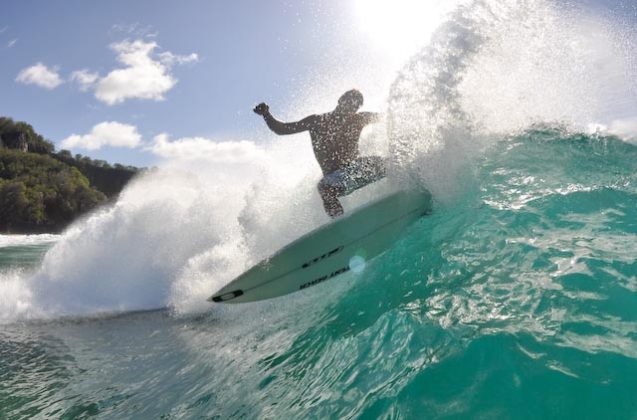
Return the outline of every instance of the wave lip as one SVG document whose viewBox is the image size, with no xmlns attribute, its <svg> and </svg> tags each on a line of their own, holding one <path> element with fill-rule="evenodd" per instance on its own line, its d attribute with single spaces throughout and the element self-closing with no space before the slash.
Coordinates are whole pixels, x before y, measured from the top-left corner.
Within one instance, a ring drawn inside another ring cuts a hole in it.
<svg viewBox="0 0 637 420">
<path fill-rule="evenodd" d="M 537 124 L 561 124 L 576 132 L 587 132 L 594 126 L 633 142 L 637 131 L 634 95 L 637 84 L 637 46 L 635 34 L 610 18 L 594 15 L 588 10 L 541 0 L 510 1 L 474 0 L 460 5 L 436 31 L 430 42 L 404 66 L 390 90 L 388 129 L 392 162 L 403 178 L 423 184 L 441 201 L 448 202 L 462 191 L 485 147 L 502 138 L 518 134 Z"/>
</svg>

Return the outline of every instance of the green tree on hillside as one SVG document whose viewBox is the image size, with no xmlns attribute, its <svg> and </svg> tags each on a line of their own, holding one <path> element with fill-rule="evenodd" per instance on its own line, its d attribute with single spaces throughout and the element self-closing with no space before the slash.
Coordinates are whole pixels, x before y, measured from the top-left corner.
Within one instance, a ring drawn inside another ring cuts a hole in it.
<svg viewBox="0 0 637 420">
<path fill-rule="evenodd" d="M 0 117 L 0 139 L 16 136 L 23 135 L 27 142 L 29 152 L 41 154 L 48 154 L 54 152 L 54 145 L 36 132 L 33 127 L 25 122 L 15 122 L 10 118 L 4 117 Z"/>
<path fill-rule="evenodd" d="M 87 178 L 78 170 L 48 156 L 24 153 L 14 150 L 0 149 L 0 230 L 7 231 L 22 230 L 45 231 L 53 229 L 58 230 L 64 227 L 79 215 L 92 209 L 106 200 L 106 196 L 90 186 Z"/>
</svg>

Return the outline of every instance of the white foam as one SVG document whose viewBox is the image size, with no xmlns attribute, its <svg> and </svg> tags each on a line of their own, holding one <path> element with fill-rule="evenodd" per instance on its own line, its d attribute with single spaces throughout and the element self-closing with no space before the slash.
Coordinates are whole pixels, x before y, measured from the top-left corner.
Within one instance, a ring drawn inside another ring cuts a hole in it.
<svg viewBox="0 0 637 420">
<path fill-rule="evenodd" d="M 23 246 L 42 245 L 54 242 L 59 239 L 60 235 L 50 234 L 44 234 L 22 235 L 18 234 L 16 235 L 0 235 L 0 248 L 12 247 L 17 246 Z"/>
<path fill-rule="evenodd" d="M 24 273 L 19 270 L 12 270 L 0 273 L 0 323 L 9 322 L 16 319 L 37 316 L 38 312 L 34 305 L 32 293 L 30 289 L 23 279 Z"/>
</svg>

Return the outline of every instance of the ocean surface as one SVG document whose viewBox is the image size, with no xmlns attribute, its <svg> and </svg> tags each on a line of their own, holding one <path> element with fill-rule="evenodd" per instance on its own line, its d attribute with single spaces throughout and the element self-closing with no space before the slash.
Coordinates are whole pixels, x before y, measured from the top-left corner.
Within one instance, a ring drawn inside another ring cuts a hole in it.
<svg viewBox="0 0 637 420">
<path fill-rule="evenodd" d="M 310 417 L 413 418 L 456 416 L 491 418 L 635 418 L 637 414 L 637 256 L 637 148 L 618 139 L 575 135 L 548 129 L 532 132 L 496 143 L 478 163 L 475 184 L 453 207 L 441 207 L 412 227 L 402 240 L 381 257 L 369 263 L 363 275 L 335 279 L 298 294 L 260 304 L 218 307 L 198 315 L 175 315 L 166 310 L 10 323 L 0 329 L 0 417 L 77 417 L 95 415 L 116 418 L 198 418 Z M 50 245 L 25 244 L 0 248 L 2 271 L 36 266 Z"/>
<path fill-rule="evenodd" d="M 293 147 L 256 145 L 245 161 L 208 169 L 175 167 L 152 171 L 129 185 L 117 202 L 77 222 L 61 235 L 0 236 L 0 418 L 363 418 L 367 419 L 468 418 L 637 418 L 637 143 L 628 129 L 635 114 L 630 37 L 606 29 L 608 16 L 592 25 L 591 16 L 540 1 L 502 2 L 475 1 L 449 14 L 421 51 L 405 62 L 388 92 L 387 121 L 379 130 L 366 133 L 363 142 L 387 153 L 391 161 L 389 179 L 343 199 L 347 211 L 399 185 L 428 188 L 436 198 L 433 212 L 408 228 L 401 240 L 357 274 L 349 273 L 290 296 L 252 304 L 214 306 L 204 300 L 241 272 L 305 232 L 327 222 L 316 193 L 317 169 Z M 624 39 L 611 60 L 606 47 Z M 302 162 L 290 170 L 291 155 Z"/>
</svg>

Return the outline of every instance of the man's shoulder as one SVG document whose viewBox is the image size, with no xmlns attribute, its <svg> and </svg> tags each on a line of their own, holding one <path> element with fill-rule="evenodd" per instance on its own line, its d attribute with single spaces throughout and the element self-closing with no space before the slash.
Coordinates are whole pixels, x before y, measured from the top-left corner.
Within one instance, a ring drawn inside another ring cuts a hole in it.
<svg viewBox="0 0 637 420">
<path fill-rule="evenodd" d="M 313 125 L 319 125 L 323 123 L 328 119 L 330 114 L 328 113 L 324 113 L 322 114 L 315 114 L 309 115 L 309 116 L 305 118 Z"/>
<path fill-rule="evenodd" d="M 358 120 L 365 124 L 373 123 L 378 121 L 379 120 L 381 116 L 379 113 L 374 112 L 370 112 L 362 111 L 364 112 L 359 112 L 355 115 L 357 116 Z"/>
</svg>

